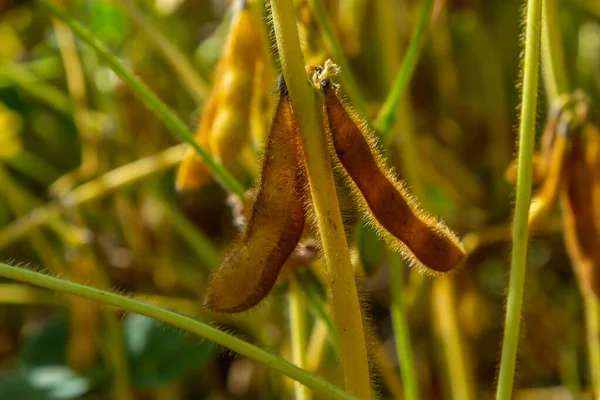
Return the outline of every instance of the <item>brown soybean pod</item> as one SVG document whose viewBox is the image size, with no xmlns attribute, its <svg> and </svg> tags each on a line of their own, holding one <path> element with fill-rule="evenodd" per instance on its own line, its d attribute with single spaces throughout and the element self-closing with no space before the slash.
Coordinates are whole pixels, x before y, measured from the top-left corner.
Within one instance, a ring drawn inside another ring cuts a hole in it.
<svg viewBox="0 0 600 400">
<path fill-rule="evenodd" d="M 382 160 L 340 101 L 331 82 L 325 79 L 322 83 L 325 98 L 325 105 L 333 146 L 338 159 L 364 200 L 368 214 L 375 224 L 384 229 L 389 235 L 384 232 L 383 236 L 395 247 L 400 250 L 408 249 L 417 261 L 434 271 L 443 272 L 449 271 L 458 266 L 465 257 L 464 250 L 452 233 L 438 221 L 425 215 L 413 206 L 414 201 L 402 186 L 388 173 L 381 166 Z"/>
<path fill-rule="evenodd" d="M 587 291 L 591 291 L 600 297 L 600 222 L 597 208 L 600 201 L 600 193 L 597 186 L 600 185 L 598 169 L 600 165 L 600 136 L 598 131 L 589 125 L 582 129 L 581 134 L 573 135 L 572 146 L 567 162 L 566 175 L 566 186 L 561 194 L 561 206 L 563 214 L 564 235 L 566 247 L 582 289 Z"/>
<path fill-rule="evenodd" d="M 239 240 L 230 250 L 217 269 L 210 277 L 205 302 L 207 308 L 220 312 L 232 313 L 244 311 L 256 305 L 271 291 L 284 264 L 296 247 L 303 232 L 305 219 L 303 194 L 305 186 L 305 179 L 302 164 L 302 152 L 297 125 L 286 89 L 281 89 L 279 101 L 270 127 L 263 158 L 260 181 L 257 188 L 257 194 L 246 227 Z"/>
</svg>

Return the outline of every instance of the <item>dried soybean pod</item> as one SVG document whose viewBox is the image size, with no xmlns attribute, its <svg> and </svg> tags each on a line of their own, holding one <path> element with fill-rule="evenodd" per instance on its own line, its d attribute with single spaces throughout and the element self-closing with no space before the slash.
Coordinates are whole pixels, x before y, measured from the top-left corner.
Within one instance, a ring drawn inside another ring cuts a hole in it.
<svg viewBox="0 0 600 400">
<path fill-rule="evenodd" d="M 538 153 L 534 153 L 532 161 L 532 182 L 535 186 L 543 182 L 546 176 L 546 172 L 543 165 L 542 155 Z M 505 171 L 504 176 L 505 181 L 512 185 L 516 184 L 518 172 L 518 159 L 514 159 L 508 166 Z"/>
<path fill-rule="evenodd" d="M 546 216 L 554 204 L 559 194 L 559 189 L 564 177 L 563 171 L 564 167 L 564 162 L 569 146 L 565 124 L 565 129 L 551 133 L 554 137 L 552 149 L 547 152 L 551 153 L 547 157 L 549 161 L 544 182 L 541 188 L 536 194 L 531 202 L 529 214 L 529 223 L 530 229 L 536 229 L 542 218 Z M 545 135 L 550 132 L 546 131 Z M 558 125 L 553 126 L 558 127 Z"/>
<path fill-rule="evenodd" d="M 384 163 L 369 133 L 364 133 L 348 112 L 337 96 L 334 85 L 326 78 L 321 84 L 325 99 L 324 103 L 334 150 L 354 189 L 356 195 L 368 218 L 392 247 L 401 251 L 412 261 L 439 272 L 447 272 L 458 266 L 465 257 L 465 252 L 456 236 L 442 223 L 417 208 L 415 201 L 407 191 L 384 166 Z"/>
<path fill-rule="evenodd" d="M 176 190 L 183 191 L 198 189 L 211 180 L 212 176 L 208 168 L 198 156 L 195 151 L 191 146 L 188 150 L 177 171 L 176 180 Z M 210 147 L 210 136 L 214 119 L 218 105 L 217 96 L 213 93 L 206 104 L 201 121 L 198 127 L 195 140 L 202 147 L 210 154 L 212 154 Z"/>
<path fill-rule="evenodd" d="M 250 129 L 250 108 L 253 95 L 253 85 L 257 64 L 267 59 L 260 38 L 258 24 L 247 1 L 238 0 L 235 13 L 219 64 L 216 68 L 215 83 L 196 134 L 196 141 L 221 164 L 228 169 L 236 165 L 240 152 L 246 143 Z M 179 190 L 189 190 L 198 189 L 212 179 L 211 173 L 194 151 L 190 149 L 180 166 L 177 176 L 176 185 Z"/>
<path fill-rule="evenodd" d="M 572 141 L 572 148 L 567 161 L 567 173 L 565 187 L 561 194 L 561 206 L 563 214 L 564 237 L 568 253 L 571 259 L 582 290 L 593 292 L 596 296 L 600 296 L 600 245 L 600 221 L 598 221 L 598 194 L 595 186 L 599 184 L 597 171 L 600 155 L 600 138 L 597 131 L 583 128 L 583 135 L 576 135 Z"/>
<path fill-rule="evenodd" d="M 209 143 L 217 161 L 228 167 L 233 165 L 247 141 L 250 130 L 250 111 L 257 64 L 260 60 L 266 59 L 263 53 L 259 27 L 250 5 L 247 1 L 238 1 L 238 11 L 235 17 L 220 61 L 218 78 L 216 82 L 219 96 L 219 107 L 214 121 Z"/>
<path fill-rule="evenodd" d="M 257 194 L 245 229 L 237 243 L 233 245 L 217 269 L 211 276 L 209 280 L 205 304 L 207 308 L 220 312 L 234 313 L 249 309 L 265 298 L 275 284 L 281 268 L 297 246 L 304 228 L 304 195 L 306 182 L 304 175 L 302 152 L 297 125 L 286 89 L 282 87 L 280 91 L 280 98 L 270 128 L 263 157 L 260 181 L 257 186 Z"/>
</svg>

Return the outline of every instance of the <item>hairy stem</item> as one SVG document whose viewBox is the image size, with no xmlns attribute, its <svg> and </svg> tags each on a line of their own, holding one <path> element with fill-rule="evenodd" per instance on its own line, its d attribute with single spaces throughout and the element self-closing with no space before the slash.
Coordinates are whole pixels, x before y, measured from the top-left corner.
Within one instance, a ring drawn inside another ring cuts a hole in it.
<svg viewBox="0 0 600 400">
<path fill-rule="evenodd" d="M 274 369 L 322 394 L 325 398 L 336 399 L 354 399 L 350 395 L 319 377 L 315 376 L 268 352 L 235 337 L 194 319 L 132 299 L 103 290 L 52 277 L 36 272 L 0 263 L 0 276 L 53 290 L 59 292 L 71 294 L 95 301 L 102 304 L 119 308 L 129 312 L 136 313 L 179 328 L 194 334 L 231 350 Z"/>
<path fill-rule="evenodd" d="M 292 356 L 294 364 L 300 368 L 306 369 L 306 300 L 303 291 L 301 290 L 294 275 L 289 281 L 289 313 L 291 337 L 292 349 Z M 297 382 L 294 384 L 295 400 L 311 400 L 313 396 L 307 387 Z"/>
<path fill-rule="evenodd" d="M 399 254 L 394 252 L 389 252 L 390 282 L 392 298 L 391 310 L 398 360 L 400 364 L 400 370 L 403 382 L 404 392 L 404 396 L 406 400 L 417 400 L 421 398 L 420 395 L 410 335 L 410 331 L 405 306 L 403 299 L 404 277 L 403 264 Z"/>
<path fill-rule="evenodd" d="M 355 280 L 341 216 L 324 130 L 321 108 L 317 103 L 315 94 L 308 81 L 296 26 L 295 10 L 292 0 L 271 0 L 271 4 L 276 38 L 283 72 L 292 103 L 295 115 L 299 123 L 305 156 L 311 195 L 328 270 L 327 284 L 331 289 L 333 315 L 340 333 L 342 368 L 344 374 L 346 391 L 361 399 L 370 399 L 371 395 L 369 374 L 363 325 Z"/>
<path fill-rule="evenodd" d="M 512 395 L 517 355 L 521 314 L 527 262 L 528 230 L 528 218 L 532 188 L 532 163 L 536 123 L 536 113 L 540 52 L 540 40 L 542 9 L 542 0 L 528 0 L 527 8 L 525 52 L 519 136 L 518 171 L 516 201 L 515 205 L 510 276 L 505 321 L 504 335 L 498 383 L 496 396 L 496 400 L 509 400 Z"/>
</svg>

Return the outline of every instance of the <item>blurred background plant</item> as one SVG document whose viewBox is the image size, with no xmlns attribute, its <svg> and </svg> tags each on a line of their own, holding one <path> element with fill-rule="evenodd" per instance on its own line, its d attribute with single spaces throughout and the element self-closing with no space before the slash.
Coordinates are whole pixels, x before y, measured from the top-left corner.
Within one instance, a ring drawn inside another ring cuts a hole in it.
<svg viewBox="0 0 600 400">
<path fill-rule="evenodd" d="M 372 373 L 379 398 L 482 399 L 493 397 L 503 325 L 514 190 L 504 177 L 515 152 L 521 45 L 522 1 L 436 0 L 294 0 L 305 61 L 319 65 L 329 58 L 342 67 L 341 91 L 357 113 L 379 131 L 388 161 L 427 210 L 443 219 L 462 237 L 469 254 L 466 265 L 448 278 L 433 279 L 403 267 L 373 232 L 362 225 L 350 196 L 340 184 L 338 192 L 365 308 Z M 281 282 L 261 306 L 241 315 L 213 314 L 201 308 L 208 276 L 237 234 L 242 207 L 231 187 L 211 180 L 198 190 L 176 193 L 174 168 L 184 159 L 187 149 L 171 136 L 160 115 L 146 108 L 133 89 L 114 73 L 103 58 L 36 1 L 0 1 L 0 261 L 43 267 L 50 273 L 75 282 L 132 295 L 156 305 L 204 319 L 283 358 L 303 363 L 304 368 L 342 387 L 338 361 L 339 340 L 320 281 L 321 260 L 315 260 L 314 243 L 305 242 L 303 264 L 312 266 Z M 104 399 L 271 398 L 310 397 L 261 363 L 222 351 L 213 345 L 139 315 L 123 313 L 80 298 L 5 280 L 0 282 L 0 399 Z M 184 0 L 57 0 L 51 2 L 84 25 L 194 131 L 208 110 L 215 94 L 227 84 L 215 72 L 237 11 L 236 1 Z M 597 304 L 586 289 L 586 307 L 580 292 L 582 260 L 566 250 L 560 209 L 549 206 L 548 215 L 535 226 L 535 239 L 530 241 L 515 399 L 579 398 L 600 384 L 600 347 L 593 337 L 598 328 Z M 538 121 L 542 128 L 556 97 L 577 88 L 585 92 L 590 111 L 585 123 L 595 144 L 594 113 L 600 98 L 600 4 L 583 0 L 545 0 L 560 11 L 546 21 L 560 38 L 558 73 L 545 79 L 540 91 Z M 257 51 L 250 91 L 239 92 L 250 108 L 243 115 L 246 136 L 233 138 L 237 150 L 220 161 L 220 153 L 230 145 L 208 152 L 247 190 L 258 173 L 258 162 L 274 104 L 278 62 L 269 9 L 262 0 L 250 1 L 263 53 Z M 406 81 L 389 120 L 377 118 L 401 67 Z M 411 374 L 400 373 L 398 358 L 411 364 Z M 548 83 L 562 79 L 571 83 L 558 88 Z M 410 40 L 421 25 L 422 41 Z M 401 298 L 390 287 L 390 281 L 401 287 Z M 304 358 L 294 348 L 304 340 Z M 600 201 L 588 211 L 600 215 Z M 588 177 L 590 188 L 600 187 Z"/>
</svg>

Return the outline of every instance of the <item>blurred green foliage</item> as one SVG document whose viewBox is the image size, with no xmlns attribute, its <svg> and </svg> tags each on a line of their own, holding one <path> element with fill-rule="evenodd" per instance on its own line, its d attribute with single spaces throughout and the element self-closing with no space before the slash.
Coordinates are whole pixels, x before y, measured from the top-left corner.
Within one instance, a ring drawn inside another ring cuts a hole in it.
<svg viewBox="0 0 600 400">
<path fill-rule="evenodd" d="M 148 297 L 167 307 L 207 317 L 224 328 L 289 359 L 288 310 L 279 289 L 258 309 L 240 316 L 207 315 L 201 306 L 208 273 L 237 234 L 240 212 L 216 182 L 197 193 L 175 194 L 173 171 L 154 173 L 78 207 L 61 207 L 63 194 L 116 168 L 178 144 L 160 122 L 85 44 L 72 37 L 79 60 L 67 60 L 56 35 L 56 27 L 35 1 L 6 8 L 7 1 L 0 4 L 0 174 L 8 179 L 0 182 L 0 237 L 42 204 L 56 204 L 60 214 L 49 224 L 0 247 L 0 259 L 43 266 L 53 273 L 66 272 L 66 278 Z M 514 154 L 520 63 L 521 1 L 437 0 L 426 43 L 395 128 L 387 159 L 401 176 L 409 177 L 402 150 L 407 130 L 416 139 L 417 164 L 409 166 L 423 184 L 422 207 L 441 217 L 462 236 L 474 234 L 478 241 L 465 267 L 454 275 L 456 313 L 479 399 L 490 398 L 495 379 L 504 312 L 513 188 L 504 181 L 504 172 Z M 144 317 L 130 315 L 119 321 L 132 393 L 138 399 L 233 398 L 287 398 L 293 387 L 261 365 L 218 352 L 214 347 Z M 39 304 L 26 295 L 22 302 L 1 297 L 7 304 L 0 304 L 0 399 L 112 399 L 113 366 L 106 356 L 111 343 L 104 318 L 99 327 L 99 343 L 91 343 L 101 355 L 84 373 L 71 370 L 66 357 L 73 328 L 68 301 L 60 295 L 57 304 Z M 567 387 L 572 390 L 589 385 L 581 300 L 560 231 L 559 212 L 554 210 L 546 228 L 531 242 L 518 376 L 519 388 Z M 161 49 L 135 21 L 123 2 L 107 0 L 64 0 L 57 3 L 94 33 L 194 130 L 202 116 L 206 98 L 198 98 L 186 78 L 175 70 Z M 324 2 L 350 66 L 366 104 L 371 119 L 375 117 L 390 88 L 387 61 L 399 68 L 420 1 L 392 0 L 393 22 L 389 32 L 379 32 L 374 1 L 333 0 Z M 199 83 L 210 89 L 231 19 L 230 1 L 204 0 L 136 1 L 139 11 L 192 65 Z M 383 244 L 372 231 L 357 228 L 359 217 L 342 187 L 339 195 L 356 261 L 364 270 L 359 282 L 378 342 L 396 370 L 393 334 L 390 320 L 388 267 Z M 560 0 L 560 26 L 569 80 L 590 97 L 593 111 L 600 100 L 600 5 L 582 0 Z M 449 398 L 447 369 L 453 366 L 439 351 L 444 335 L 436 325 L 431 297 L 431 278 L 420 279 L 407 271 L 408 312 L 423 399 Z M 330 56 L 306 1 L 298 0 L 299 22 L 308 59 L 322 61 Z M 316 373 L 337 384 L 335 352 L 327 340 Z M 65 64 L 77 62 L 83 72 L 84 98 L 75 99 Z M 93 274 L 80 277 L 73 255 L 83 247 L 93 253 Z M 93 169 L 76 175 L 87 151 L 98 159 Z M 539 126 L 543 126 L 549 106 L 541 90 Z M 246 167 L 236 177 L 250 188 L 252 172 Z M 381 398 L 392 398 L 392 388 L 382 379 Z M 325 311 L 308 312 L 311 329 Z M 386 34 L 395 35 L 396 47 L 386 47 Z M 52 185 L 63 176 L 72 176 L 63 186 Z M 312 291 L 313 304 L 324 300 Z M 343 26 L 349 19 L 361 25 Z M 249 151 L 252 164 L 259 155 Z"/>
</svg>

